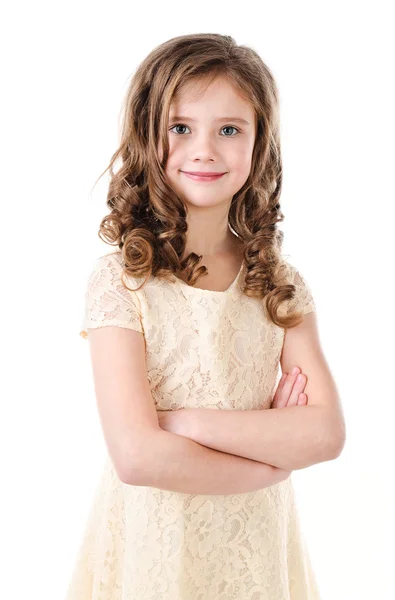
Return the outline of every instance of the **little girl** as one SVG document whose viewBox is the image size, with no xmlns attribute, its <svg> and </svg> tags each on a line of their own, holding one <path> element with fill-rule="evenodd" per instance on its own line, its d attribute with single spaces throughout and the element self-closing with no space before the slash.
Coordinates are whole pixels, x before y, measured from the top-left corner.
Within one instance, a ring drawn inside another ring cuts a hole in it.
<svg viewBox="0 0 395 600">
<path fill-rule="evenodd" d="M 271 72 L 252 48 L 237 45 L 230 35 L 194 34 L 173 38 L 154 49 L 136 70 L 125 98 L 120 146 L 108 166 L 111 176 L 107 202 L 110 212 L 100 223 L 99 237 L 119 249 L 96 259 L 88 281 L 81 335 L 89 340 L 95 390 L 108 456 L 96 493 L 68 591 L 66 600 L 317 600 L 320 596 L 300 526 L 290 472 L 339 456 L 345 442 L 345 427 L 339 396 L 319 344 L 313 297 L 305 279 L 282 255 L 282 233 L 276 225 L 284 219 L 280 206 L 282 167 L 280 147 L 278 91 Z M 115 174 L 112 167 L 119 158 L 121 164 Z"/>
</svg>

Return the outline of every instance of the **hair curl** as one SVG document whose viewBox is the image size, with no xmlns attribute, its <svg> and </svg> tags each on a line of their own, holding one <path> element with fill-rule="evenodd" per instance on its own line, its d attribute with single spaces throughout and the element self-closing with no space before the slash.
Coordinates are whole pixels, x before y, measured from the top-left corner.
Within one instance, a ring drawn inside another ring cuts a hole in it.
<svg viewBox="0 0 395 600">
<path fill-rule="evenodd" d="M 242 241 L 245 266 L 244 295 L 265 299 L 267 315 L 276 325 L 286 328 L 293 327 L 302 321 L 302 312 L 293 310 L 280 317 L 279 308 L 295 299 L 296 287 L 283 276 L 284 263 L 281 252 L 283 233 L 276 225 L 285 218 L 279 206 L 282 183 L 282 166 L 279 129 L 279 95 L 273 75 L 256 52 L 249 47 L 237 45 L 230 35 L 204 33 L 186 35 L 173 38 L 156 47 L 141 63 L 131 80 L 122 108 L 122 122 L 120 143 L 108 166 L 96 182 L 109 170 L 110 180 L 106 203 L 111 212 L 102 219 L 98 233 L 100 239 L 121 250 L 125 266 L 124 273 L 135 277 L 146 277 L 140 289 L 152 275 L 172 281 L 175 273 L 184 272 L 190 285 L 194 285 L 199 278 L 208 272 L 207 267 L 197 265 L 202 257 L 193 252 L 183 259 L 186 243 L 186 220 L 187 208 L 168 183 L 165 174 L 165 167 L 168 157 L 168 118 L 171 101 L 184 85 L 192 81 L 210 84 L 218 75 L 225 78 L 253 105 L 257 118 L 257 127 L 251 171 L 244 185 L 232 198 L 228 216 L 229 225 Z M 113 167 L 118 158 L 122 163 L 119 169 L 114 175 Z M 163 150 L 162 160 L 158 154 L 159 145 Z"/>
</svg>

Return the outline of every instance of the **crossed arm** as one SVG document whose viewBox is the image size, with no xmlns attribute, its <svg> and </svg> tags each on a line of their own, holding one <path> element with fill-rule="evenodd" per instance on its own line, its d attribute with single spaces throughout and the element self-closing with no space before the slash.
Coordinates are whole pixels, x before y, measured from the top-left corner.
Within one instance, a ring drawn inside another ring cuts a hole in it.
<svg viewBox="0 0 395 600">
<path fill-rule="evenodd" d="M 167 426 L 170 430 L 209 448 L 261 462 L 289 471 L 306 468 L 311 465 L 336 458 L 341 448 L 338 436 L 332 426 L 328 412 L 320 406 L 293 406 L 263 410 L 224 410 L 197 408 L 169 412 Z"/>
<path fill-rule="evenodd" d="M 281 408 L 273 408 L 265 410 L 226 410 L 199 408 L 170 411 L 166 418 L 170 430 L 209 448 L 251 459 L 289 471 L 305 468 L 314 464 L 337 458 L 343 449 L 345 442 L 345 423 L 339 395 L 319 342 L 315 312 L 304 315 L 303 323 L 286 331 L 280 362 L 283 372 L 289 373 L 294 365 L 298 365 L 307 378 L 307 383 L 304 391 L 308 397 L 308 404 Z"/>
</svg>

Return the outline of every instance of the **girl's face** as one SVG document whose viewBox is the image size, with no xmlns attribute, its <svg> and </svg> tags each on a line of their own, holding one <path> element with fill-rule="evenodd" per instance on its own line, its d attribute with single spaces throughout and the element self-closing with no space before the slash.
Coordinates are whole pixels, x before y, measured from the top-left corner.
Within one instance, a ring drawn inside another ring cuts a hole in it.
<svg viewBox="0 0 395 600">
<path fill-rule="evenodd" d="M 198 99 L 195 94 L 200 90 L 191 84 L 184 87 L 179 97 L 171 104 L 168 125 L 169 155 L 165 171 L 171 186 L 185 203 L 197 207 L 222 205 L 228 210 L 233 196 L 243 186 L 250 172 L 252 155 L 255 139 L 256 121 L 254 108 L 223 78 L 216 78 Z M 200 181 L 188 177 L 184 172 L 206 172 L 225 173 L 222 177 L 209 181 Z"/>
</svg>

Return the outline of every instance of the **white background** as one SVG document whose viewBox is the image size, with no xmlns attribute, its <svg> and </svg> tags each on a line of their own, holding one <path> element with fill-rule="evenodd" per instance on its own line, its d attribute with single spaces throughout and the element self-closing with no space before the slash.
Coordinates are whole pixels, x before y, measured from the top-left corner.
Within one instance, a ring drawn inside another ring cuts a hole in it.
<svg viewBox="0 0 395 600">
<path fill-rule="evenodd" d="M 3 352 L 1 442 L 2 495 L 1 526 L 2 569 L 1 596 L 8 600 L 27 598 L 54 600 L 64 597 L 104 461 L 105 449 L 94 397 L 88 343 L 79 336 L 87 275 L 95 258 L 115 249 L 98 240 L 97 232 L 105 207 L 107 177 L 103 177 L 91 195 L 92 186 L 117 147 L 119 111 L 130 76 L 152 48 L 174 36 L 196 32 L 232 34 L 237 43 L 252 46 L 272 70 L 280 91 L 284 181 L 282 197 L 284 251 L 306 278 L 316 300 L 321 342 L 342 398 L 347 426 L 347 444 L 339 459 L 292 473 L 300 515 L 323 600 L 386 600 L 393 597 L 394 494 L 392 484 L 394 449 L 394 212 L 394 37 L 389 2 L 299 2 L 186 3 L 80 2 L 14 2 L 2 11 L 1 47 L 2 281 L 2 348 Z"/>
</svg>

